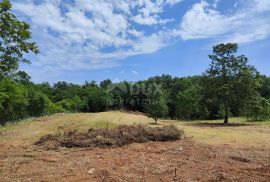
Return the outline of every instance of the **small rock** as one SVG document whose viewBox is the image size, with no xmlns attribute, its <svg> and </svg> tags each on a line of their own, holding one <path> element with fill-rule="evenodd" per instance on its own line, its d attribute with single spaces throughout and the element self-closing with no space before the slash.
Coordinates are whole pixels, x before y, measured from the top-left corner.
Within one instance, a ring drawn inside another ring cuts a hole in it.
<svg viewBox="0 0 270 182">
<path fill-rule="evenodd" d="M 230 159 L 236 160 L 242 162 L 246 162 L 247 163 L 251 162 L 250 159 L 244 158 L 246 157 L 234 156 L 229 156 Z"/>
<path fill-rule="evenodd" d="M 88 173 L 88 174 L 92 175 L 95 171 L 95 169 L 93 168 L 89 170 Z"/>
</svg>

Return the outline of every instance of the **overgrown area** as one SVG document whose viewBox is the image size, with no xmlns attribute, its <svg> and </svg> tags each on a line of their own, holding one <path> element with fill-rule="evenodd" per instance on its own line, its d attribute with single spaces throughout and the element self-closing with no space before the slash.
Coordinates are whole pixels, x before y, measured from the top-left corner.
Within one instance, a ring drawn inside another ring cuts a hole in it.
<svg viewBox="0 0 270 182">
<path fill-rule="evenodd" d="M 61 147 L 65 147 L 69 148 L 76 147 L 119 147 L 133 143 L 142 143 L 150 141 L 171 141 L 181 139 L 183 136 L 183 131 L 178 129 L 172 125 L 168 126 L 164 126 L 160 128 L 158 127 L 153 127 L 142 125 L 120 125 L 119 127 L 112 129 L 108 129 L 100 128 L 96 129 L 90 128 L 87 132 L 69 131 L 62 134 L 58 133 L 59 134 L 52 134 L 46 135 L 40 138 L 41 139 L 34 144 L 50 149 Z"/>
</svg>

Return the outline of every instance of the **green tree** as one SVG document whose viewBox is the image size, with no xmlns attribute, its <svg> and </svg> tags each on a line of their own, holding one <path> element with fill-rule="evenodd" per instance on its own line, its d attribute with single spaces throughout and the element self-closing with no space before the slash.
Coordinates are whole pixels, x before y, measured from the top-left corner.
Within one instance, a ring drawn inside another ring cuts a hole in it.
<svg viewBox="0 0 270 182">
<path fill-rule="evenodd" d="M 40 84 L 35 84 L 34 87 L 36 91 L 39 91 L 45 94 L 46 96 L 47 94 L 48 99 L 49 97 L 51 101 L 53 98 L 53 89 L 48 82 L 44 82 Z"/>
<path fill-rule="evenodd" d="M 248 100 L 251 95 L 258 93 L 259 84 L 258 73 L 255 68 L 247 64 L 247 58 L 243 55 L 238 56 L 236 55 L 238 47 L 238 44 L 234 43 L 229 43 L 225 44 L 221 44 L 213 46 L 213 54 L 208 56 L 211 60 L 210 68 L 205 72 L 208 88 L 204 90 L 206 90 L 211 96 L 223 110 L 224 114 L 224 124 L 227 124 L 230 111 L 233 106 L 237 102 L 240 107 Z"/>
<path fill-rule="evenodd" d="M 168 109 L 167 105 L 166 100 L 163 93 L 159 92 L 155 93 L 152 93 L 149 98 L 147 103 L 146 104 L 145 108 L 145 112 L 147 116 L 153 118 L 155 120 L 155 124 L 157 124 L 158 119 L 163 117 L 167 115 L 168 111 Z"/>
<path fill-rule="evenodd" d="M 270 77 L 262 76 L 262 88 L 260 90 L 261 95 L 266 98 L 270 99 Z"/>
<path fill-rule="evenodd" d="M 65 99 L 57 103 L 57 105 L 62 107 L 64 109 L 68 111 L 74 112 L 78 112 L 79 111 L 83 108 L 85 104 L 80 98 L 81 97 L 76 96 L 70 99 L 68 98 L 69 99 Z"/>
<path fill-rule="evenodd" d="M 108 85 L 109 87 L 112 83 L 113 82 L 109 79 L 108 79 L 101 81 L 99 85 L 101 85 L 99 86 L 105 90 L 109 89 L 108 88 Z"/>
<path fill-rule="evenodd" d="M 28 101 L 29 103 L 28 108 L 28 112 L 30 116 L 40 116 L 46 113 L 46 106 L 47 96 L 45 94 L 38 92 L 37 92 L 33 90 L 29 90 L 29 97 Z"/>
<path fill-rule="evenodd" d="M 200 108 L 199 105 L 200 98 L 199 89 L 196 85 L 192 85 L 191 87 L 181 92 L 179 92 L 176 98 L 177 108 L 177 117 L 183 119 L 187 119 L 191 120 L 194 119 L 198 119 L 199 115 Z"/>
<path fill-rule="evenodd" d="M 26 53 L 33 52 L 37 54 L 38 52 L 38 48 L 34 42 L 30 42 L 29 39 L 31 39 L 31 34 L 29 30 L 30 26 L 29 24 L 23 21 L 18 20 L 16 16 L 11 13 L 12 6 L 9 0 L 3 0 L 0 4 L 0 76 L 12 76 L 18 69 L 20 62 L 29 63 L 31 62 L 23 56 Z"/>
<path fill-rule="evenodd" d="M 28 93 L 26 88 L 22 85 L 17 83 L 13 80 L 8 78 L 3 78 L 0 82 L 0 124 L 3 124 L 8 121 L 13 120 L 19 119 L 27 116 L 28 97 Z"/>
<path fill-rule="evenodd" d="M 83 99 L 85 103 L 84 107 L 83 107 L 82 111 L 87 112 L 101 112 L 106 110 L 108 106 L 108 102 L 110 98 L 108 94 L 103 90 L 97 87 L 87 86 L 84 91 Z"/>
<path fill-rule="evenodd" d="M 55 102 L 59 102 L 65 99 L 72 99 L 74 97 L 82 94 L 82 87 L 80 85 L 64 82 L 58 82 L 53 86 L 52 91 L 52 100 Z M 84 89 L 86 88 L 85 86 Z"/>
<path fill-rule="evenodd" d="M 244 113 L 247 117 L 247 120 L 256 121 L 261 121 L 266 120 L 270 118 L 270 102 L 266 99 L 262 97 L 258 94 L 256 95 L 254 95 L 247 100 L 247 102 L 245 102 Z"/>
</svg>

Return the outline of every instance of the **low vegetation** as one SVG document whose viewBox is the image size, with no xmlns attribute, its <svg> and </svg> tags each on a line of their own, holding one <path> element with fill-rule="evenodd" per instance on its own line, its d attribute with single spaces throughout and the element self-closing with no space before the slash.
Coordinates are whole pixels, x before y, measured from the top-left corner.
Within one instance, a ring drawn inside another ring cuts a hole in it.
<svg viewBox="0 0 270 182">
<path fill-rule="evenodd" d="M 156 127 L 151 127 L 144 125 L 120 125 L 119 127 L 112 129 L 107 129 L 101 128 L 95 129 L 91 128 L 86 132 L 79 132 L 75 130 L 66 132 L 62 134 L 52 134 L 46 135 L 40 138 L 41 139 L 34 144 L 40 145 L 48 149 L 62 147 L 72 148 L 73 147 L 120 147 L 128 144 L 135 143 L 142 143 L 150 141 L 171 141 L 180 139 L 183 135 L 183 131 L 178 129 L 173 125 L 161 127 L 162 128 Z"/>
</svg>

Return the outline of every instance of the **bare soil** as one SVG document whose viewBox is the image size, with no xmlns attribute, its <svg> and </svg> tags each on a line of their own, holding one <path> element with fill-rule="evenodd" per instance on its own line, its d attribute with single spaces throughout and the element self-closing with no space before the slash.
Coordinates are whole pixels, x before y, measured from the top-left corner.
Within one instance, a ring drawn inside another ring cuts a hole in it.
<svg viewBox="0 0 270 182">
<path fill-rule="evenodd" d="M 236 149 L 226 145 L 218 146 L 213 146 L 196 142 L 191 139 L 185 139 L 172 142 L 149 142 L 141 144 L 133 144 L 122 147 L 114 148 L 88 148 L 84 149 L 74 148 L 70 149 L 64 148 L 57 150 L 45 150 L 35 146 L 20 148 L 0 148 L 0 173 L 1 181 L 246 181 L 264 181 L 266 182 L 270 180 L 270 149 L 264 149 L 249 148 L 241 149 Z"/>
</svg>

